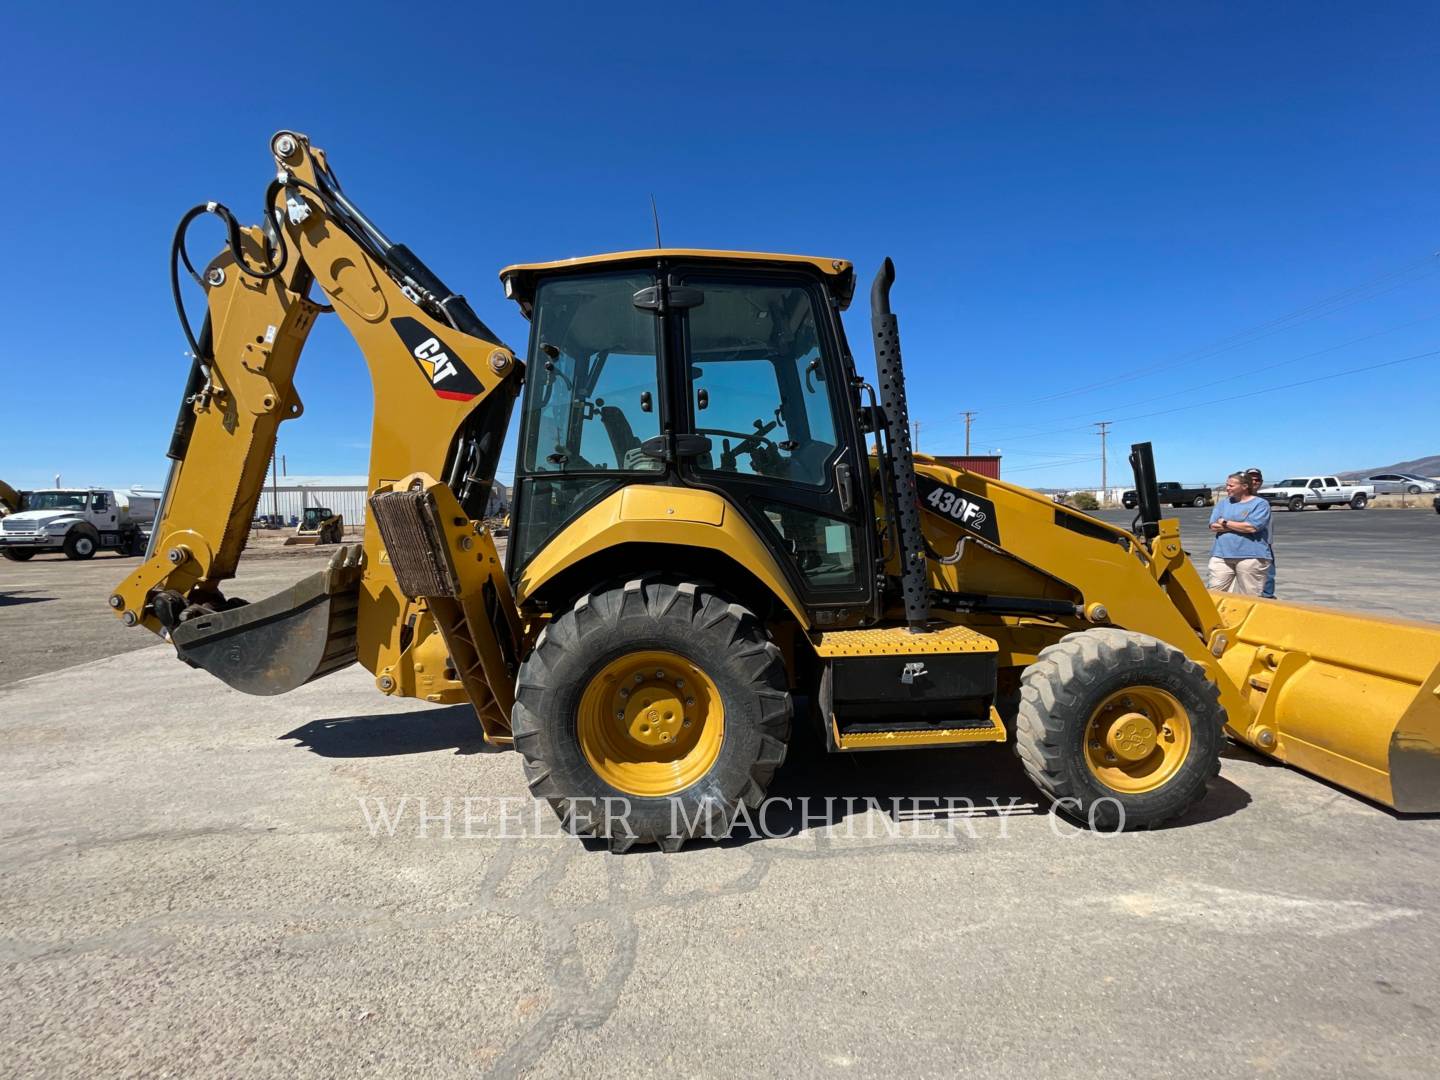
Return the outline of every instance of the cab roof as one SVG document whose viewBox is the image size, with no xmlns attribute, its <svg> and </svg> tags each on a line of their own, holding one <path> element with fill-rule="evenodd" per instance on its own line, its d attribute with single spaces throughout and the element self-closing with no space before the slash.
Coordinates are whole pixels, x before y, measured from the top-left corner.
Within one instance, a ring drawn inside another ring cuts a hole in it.
<svg viewBox="0 0 1440 1080">
<path fill-rule="evenodd" d="M 849 305 L 854 289 L 854 267 L 846 260 L 788 254 L 679 248 L 651 248 L 534 263 L 515 264 L 502 268 L 499 275 L 505 286 L 506 296 L 516 301 L 527 318 L 530 314 L 538 282 L 541 277 L 571 272 L 601 271 L 650 264 L 660 259 L 721 265 L 742 264 L 773 269 L 811 268 L 823 275 L 843 310 Z"/>
</svg>

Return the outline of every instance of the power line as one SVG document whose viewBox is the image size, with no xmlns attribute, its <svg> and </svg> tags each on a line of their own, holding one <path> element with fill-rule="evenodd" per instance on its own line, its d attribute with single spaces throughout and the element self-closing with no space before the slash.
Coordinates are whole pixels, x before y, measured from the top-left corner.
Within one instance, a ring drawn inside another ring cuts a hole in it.
<svg viewBox="0 0 1440 1080">
<path fill-rule="evenodd" d="M 1440 349 L 1437 349 L 1297 381 L 1193 403 L 1169 409 L 1122 417 L 1109 422 L 1118 425 L 1140 420 L 1229 402 L 1276 392 L 1385 368 L 1420 359 L 1440 356 Z M 1075 431 L 1087 431 L 1096 425 L 1092 423 L 1068 428 L 1055 428 L 1045 432 L 1036 433 L 1033 437 L 1038 437 Z M 1032 436 L 1018 435 L 1007 441 L 1018 441 Z"/>
<path fill-rule="evenodd" d="M 1387 327 L 1337 344 L 1279 361 L 1250 368 L 1240 373 L 1191 385 L 1182 389 L 1131 401 L 1111 408 L 1121 410 L 1190 393 L 1194 391 L 1243 379 L 1248 379 L 1261 372 L 1272 370 L 1330 353 L 1432 320 L 1438 316 L 1440 312 L 1432 312 L 1424 316 Z M 1036 434 L 1048 434 L 1056 429 L 1052 427 L 1024 430 L 1009 437 L 1012 441 L 1016 438 L 1029 438 Z M 1089 412 L 1079 412 L 1054 418 L 1054 423 L 1084 417 Z"/>
<path fill-rule="evenodd" d="M 1433 350 L 1374 364 L 1368 365 L 1259 390 L 1230 395 L 1220 398 L 1159 411 L 1122 418 L 1115 423 L 1124 423 L 1194 408 L 1199 408 L 1234 400 L 1312 384 L 1332 379 L 1379 369 L 1419 359 L 1440 356 L 1440 350 Z"/>
<path fill-rule="evenodd" d="M 1424 267 L 1427 273 L 1435 268 L 1438 252 L 1425 257 L 1277 317 L 1236 332 L 1159 363 L 1148 363 L 1099 381 L 1056 392 L 1039 398 L 1018 399 L 987 407 L 991 410 L 1033 406 L 1149 376 L 1154 372 L 1235 349 L 1301 324 L 1327 316 L 1345 308 L 1386 294 L 1425 276 L 1413 272 Z M 1385 286 L 1367 295 L 1359 295 L 1378 286 Z"/>
</svg>

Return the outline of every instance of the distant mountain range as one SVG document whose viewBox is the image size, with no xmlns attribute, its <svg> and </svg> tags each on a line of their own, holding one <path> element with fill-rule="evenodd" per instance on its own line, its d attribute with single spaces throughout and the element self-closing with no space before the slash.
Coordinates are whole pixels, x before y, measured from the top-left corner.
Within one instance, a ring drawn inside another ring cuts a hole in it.
<svg viewBox="0 0 1440 1080">
<path fill-rule="evenodd" d="M 1340 474 L 1342 478 L 1351 479 L 1387 472 L 1405 472 L 1427 477 L 1440 476 L 1440 455 L 1431 455 L 1417 459 L 1365 469 L 1347 472 Z"/>
</svg>

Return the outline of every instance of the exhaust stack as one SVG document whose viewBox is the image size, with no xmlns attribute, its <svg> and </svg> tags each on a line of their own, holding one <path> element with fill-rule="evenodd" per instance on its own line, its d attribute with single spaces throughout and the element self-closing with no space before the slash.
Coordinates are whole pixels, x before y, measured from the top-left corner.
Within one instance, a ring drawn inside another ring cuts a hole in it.
<svg viewBox="0 0 1440 1080">
<path fill-rule="evenodd" d="M 882 408 L 886 419 L 889 466 L 893 479 L 894 505 L 890 509 L 898 525 L 902 590 L 908 627 L 911 633 L 925 633 L 931 601 L 925 549 L 921 525 L 897 319 L 890 309 L 889 291 L 895 279 L 894 263 L 887 256 L 874 280 L 871 293 L 871 314 L 877 374 Z"/>
</svg>

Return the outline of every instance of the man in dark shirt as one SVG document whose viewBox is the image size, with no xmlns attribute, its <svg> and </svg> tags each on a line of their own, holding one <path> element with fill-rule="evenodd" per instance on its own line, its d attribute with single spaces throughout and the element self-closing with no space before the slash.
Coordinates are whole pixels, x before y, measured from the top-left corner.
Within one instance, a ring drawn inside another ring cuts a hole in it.
<svg viewBox="0 0 1440 1080">
<path fill-rule="evenodd" d="M 1275 598 L 1275 583 L 1276 577 L 1275 560 L 1273 546 L 1274 522 L 1272 517 L 1268 530 L 1268 538 L 1271 550 L 1269 566 L 1261 596 L 1265 598 Z M 1253 467 L 1245 470 L 1245 478 L 1252 494 L 1257 494 L 1263 486 L 1263 474 L 1261 468 Z"/>
</svg>

